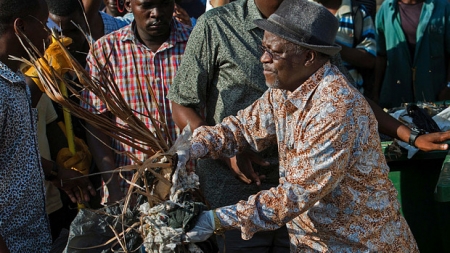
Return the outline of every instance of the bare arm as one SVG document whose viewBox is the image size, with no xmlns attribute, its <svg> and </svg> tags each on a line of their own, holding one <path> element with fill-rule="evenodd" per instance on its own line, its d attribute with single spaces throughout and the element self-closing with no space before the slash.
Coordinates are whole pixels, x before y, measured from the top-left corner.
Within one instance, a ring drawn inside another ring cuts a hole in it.
<svg viewBox="0 0 450 253">
<path fill-rule="evenodd" d="M 203 125 L 207 125 L 206 123 L 201 117 L 194 109 L 189 107 L 183 106 L 174 102 L 172 102 L 172 113 L 173 119 L 177 126 L 181 129 L 182 129 L 189 123 L 192 131 L 199 127 Z"/>
<path fill-rule="evenodd" d="M 379 56 L 379 54 L 376 58 L 375 63 L 375 79 L 373 91 L 374 98 L 375 102 L 378 102 L 380 94 L 381 88 L 385 73 L 387 64 L 387 60 L 385 56 Z"/>
<path fill-rule="evenodd" d="M 86 136 L 88 145 L 92 153 L 95 162 L 100 172 L 108 172 L 113 170 L 116 168 L 114 160 L 114 154 L 113 150 L 104 145 L 110 145 L 111 141 L 111 138 L 98 129 L 87 123 L 87 136 Z M 105 182 L 109 182 L 107 185 L 108 188 L 109 198 L 108 202 L 113 202 L 122 199 L 123 195 L 118 181 L 119 177 L 117 173 L 107 173 L 102 175 L 103 181 Z"/>
<path fill-rule="evenodd" d="M 89 26 L 90 32 L 95 41 L 104 35 L 104 25 L 103 20 L 100 14 L 99 13 L 99 9 L 101 4 L 101 0 L 82 0 L 86 15 L 87 22 Z"/>
<path fill-rule="evenodd" d="M 370 105 L 376 117 L 378 122 L 379 132 L 380 132 L 389 136 L 403 141 L 407 143 L 409 142 L 409 138 L 411 131 L 409 128 L 382 110 L 376 103 L 371 100 L 366 98 Z M 416 147 L 423 151 L 442 150 L 448 149 L 448 144 L 441 143 L 450 139 L 450 131 L 447 132 L 443 132 L 433 133 L 422 135 L 417 138 L 415 143 Z"/>
<path fill-rule="evenodd" d="M 446 87 L 448 86 L 446 84 L 445 86 L 442 90 L 438 96 L 438 100 L 442 101 L 443 100 L 449 100 L 450 98 L 450 87 Z M 450 56 L 447 56 L 447 83 L 450 82 Z"/>
<path fill-rule="evenodd" d="M 1 235 L 0 236 L 0 253 L 10 253 L 9 249 L 7 248 L 6 244 Z"/>
<path fill-rule="evenodd" d="M 347 62 L 353 66 L 357 66 L 362 68 L 373 69 L 375 66 L 375 57 L 364 49 L 356 48 L 352 48 L 344 46 L 341 45 L 342 49 L 340 52 L 342 59 L 346 62 Z"/>
</svg>

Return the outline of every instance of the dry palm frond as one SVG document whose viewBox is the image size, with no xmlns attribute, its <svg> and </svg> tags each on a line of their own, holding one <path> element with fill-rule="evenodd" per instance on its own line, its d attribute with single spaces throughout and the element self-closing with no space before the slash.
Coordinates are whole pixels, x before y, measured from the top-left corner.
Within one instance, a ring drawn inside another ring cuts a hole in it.
<svg viewBox="0 0 450 253">
<path fill-rule="evenodd" d="M 27 65 L 35 67 L 38 71 L 40 80 L 44 87 L 46 93 L 51 99 L 70 111 L 71 114 L 84 120 L 91 125 L 99 129 L 104 133 L 120 142 L 140 151 L 149 156 L 151 156 L 159 152 L 163 153 L 167 151 L 171 142 L 170 138 L 167 141 L 161 129 L 164 129 L 165 135 L 168 135 L 165 119 L 155 119 L 149 114 L 145 115 L 136 113 L 125 101 L 118 87 L 115 83 L 113 74 L 109 68 L 100 65 L 97 60 L 100 75 L 98 79 L 91 77 L 88 73 L 58 40 L 58 36 L 54 34 L 55 38 L 61 46 L 70 65 L 70 72 L 77 76 L 80 83 L 70 80 L 54 71 L 48 72 L 43 69 L 37 61 L 40 58 L 44 59 L 37 48 L 33 46 L 27 49 L 30 59 L 12 57 L 13 59 L 21 61 Z M 94 94 L 104 103 L 108 110 L 113 115 L 121 120 L 123 124 L 117 123 L 104 114 L 94 114 L 88 110 L 80 106 L 78 102 L 73 101 L 70 97 L 75 96 L 81 101 L 95 109 L 95 107 L 78 94 L 80 90 L 84 91 L 88 91 Z M 150 131 L 141 118 L 147 117 L 155 127 L 155 132 Z M 152 103 L 144 106 L 148 113 L 153 104 L 157 104 L 155 98 L 151 97 Z M 70 96 L 65 96 L 61 87 L 67 87 Z M 142 97 L 142 89 L 140 89 L 138 94 Z"/>
<path fill-rule="evenodd" d="M 124 199 L 121 203 L 122 213 L 117 215 L 116 219 L 122 227 L 110 227 L 115 236 L 104 244 L 90 247 L 90 248 L 101 247 L 110 244 L 119 245 L 124 252 L 130 252 L 127 248 L 127 233 L 139 231 L 143 240 L 150 235 L 161 228 L 155 224 L 150 216 L 159 217 L 153 210 L 151 214 L 142 212 L 138 222 L 127 223 L 127 210 L 138 210 L 137 204 L 142 204 L 142 198 L 146 199 L 147 209 L 160 208 L 168 201 L 172 204 L 177 205 L 177 200 L 181 193 L 198 188 L 198 179 L 192 172 L 189 176 L 185 170 L 181 171 L 177 170 L 174 176 L 174 169 L 177 165 L 175 151 L 168 149 L 173 145 L 164 116 L 158 119 L 153 118 L 150 113 L 152 109 L 158 111 L 162 115 L 152 89 L 149 85 L 149 80 L 140 80 L 138 89 L 140 98 L 144 104 L 143 108 L 146 113 L 136 112 L 127 104 L 114 80 L 114 74 L 111 69 L 100 64 L 97 59 L 93 58 L 99 71 L 99 78 L 93 78 L 78 62 L 60 42 L 58 34 L 53 33 L 53 37 L 62 49 L 67 60 L 70 64 L 69 71 L 78 78 L 78 83 L 58 73 L 52 68 L 43 68 L 37 60 L 42 58 L 45 64 L 52 66 L 22 33 L 17 36 L 25 39 L 31 47 L 28 47 L 21 41 L 28 53 L 30 60 L 22 58 L 11 57 L 37 69 L 40 81 L 43 85 L 45 92 L 51 99 L 59 104 L 73 115 L 84 120 L 110 137 L 146 154 L 149 158 L 144 161 L 140 161 L 132 154 L 127 154 L 136 164 L 117 169 L 112 173 L 118 173 L 123 178 L 121 174 L 124 171 L 135 171 L 132 179 L 127 181 L 130 186 Z M 123 123 L 119 123 L 104 114 L 93 113 L 70 98 L 75 97 L 94 108 L 96 108 L 80 95 L 80 90 L 90 92 L 97 96 L 113 116 L 120 119 Z M 144 103 L 143 89 L 148 89 L 150 93 L 150 103 Z M 146 117 L 154 127 L 155 131 L 150 131 L 142 119 Z M 159 195 L 155 194 L 157 187 L 163 187 L 167 192 Z M 111 215 L 104 213 L 104 217 Z M 139 229 L 134 228 L 139 224 Z M 146 245 L 156 245 L 151 243 Z"/>
</svg>

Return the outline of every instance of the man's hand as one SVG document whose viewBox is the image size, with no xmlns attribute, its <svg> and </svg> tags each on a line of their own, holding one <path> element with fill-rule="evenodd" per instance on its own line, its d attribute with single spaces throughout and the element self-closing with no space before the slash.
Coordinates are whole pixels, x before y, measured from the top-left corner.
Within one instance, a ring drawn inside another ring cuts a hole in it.
<svg viewBox="0 0 450 253">
<path fill-rule="evenodd" d="M 62 46 L 66 47 L 72 43 L 72 38 L 65 37 L 60 39 L 60 43 L 57 41 L 53 41 L 46 50 L 43 58 L 39 58 L 35 63 L 41 70 L 51 74 L 51 69 L 60 75 L 62 75 L 69 71 L 70 65 L 71 67 L 70 61 L 67 57 L 62 47 Z M 33 66 L 21 70 L 27 76 L 31 78 L 43 93 L 45 91 L 43 86 L 39 79 L 39 75 L 37 69 Z"/>
<path fill-rule="evenodd" d="M 190 18 L 188 14 L 182 7 L 177 4 L 175 4 L 174 12 L 173 13 L 173 17 L 175 17 L 177 21 L 184 24 L 188 26 L 192 26 L 192 23 Z"/>
<path fill-rule="evenodd" d="M 443 142 L 450 139 L 450 131 L 446 131 L 448 132 L 438 132 L 426 134 L 418 136 L 415 142 L 415 146 L 421 150 L 426 152 L 436 150 L 447 150 L 448 148 L 448 144 L 441 143 Z"/>
<path fill-rule="evenodd" d="M 90 168 L 92 160 L 92 156 L 87 146 L 83 140 L 79 138 L 75 137 L 74 139 L 76 151 L 75 155 L 67 148 L 63 148 L 59 151 L 57 155 L 56 160 L 59 166 L 69 169 L 73 169 L 85 175 L 89 173 Z"/>
<path fill-rule="evenodd" d="M 201 242 L 206 240 L 214 233 L 215 227 L 213 212 L 215 212 L 212 210 L 208 210 L 210 211 L 204 211 L 200 214 L 196 223 L 194 227 L 190 231 L 186 232 L 184 240 L 186 242 Z"/>
<path fill-rule="evenodd" d="M 260 187 L 261 180 L 265 179 L 265 175 L 259 175 L 253 170 L 252 162 L 259 165 L 264 166 L 268 166 L 271 164 L 258 156 L 255 152 L 251 151 L 246 151 L 240 154 L 239 154 L 234 157 L 230 158 L 220 158 L 225 162 L 226 162 L 228 166 L 231 170 L 235 177 L 245 183 L 250 184 L 253 182 Z"/>
<path fill-rule="evenodd" d="M 90 181 L 87 177 L 80 178 L 76 179 L 71 178 L 76 178 L 82 176 L 81 173 L 71 169 L 62 168 L 60 167 L 58 171 L 58 177 L 52 181 L 53 184 L 67 193 L 72 202 L 77 203 L 81 203 L 90 201 L 89 193 L 94 197 L 96 194 L 95 190 Z"/>
</svg>

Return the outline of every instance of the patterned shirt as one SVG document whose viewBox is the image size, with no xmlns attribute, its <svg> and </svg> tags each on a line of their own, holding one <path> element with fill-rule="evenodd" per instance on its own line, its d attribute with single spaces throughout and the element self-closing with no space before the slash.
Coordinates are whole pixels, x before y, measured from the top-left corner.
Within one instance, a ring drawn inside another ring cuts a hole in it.
<svg viewBox="0 0 450 253">
<path fill-rule="evenodd" d="M 167 41 L 163 43 L 157 51 L 153 52 L 135 37 L 135 23 L 134 23 L 101 38 L 93 45 L 93 49 L 88 56 L 88 66 L 90 74 L 93 78 L 100 78 L 99 67 L 106 65 L 114 75 L 114 82 L 119 87 L 124 99 L 135 113 L 135 115 L 143 121 L 151 131 L 156 130 L 149 118 L 141 115 L 148 115 L 147 110 L 144 104 L 151 105 L 151 94 L 148 89 L 143 89 L 143 98 L 140 94 L 140 87 L 152 87 L 154 95 L 166 121 L 171 139 L 175 140 L 179 130 L 175 125 L 172 119 L 171 105 L 166 96 L 182 57 L 191 30 L 173 18 L 170 36 Z M 147 158 L 145 154 L 113 139 L 111 147 L 122 152 L 115 154 L 115 163 L 116 167 L 135 164 L 123 151 L 127 151 L 134 155 L 142 162 Z M 94 113 L 103 113 L 107 111 L 106 106 L 92 93 L 84 92 L 83 96 L 94 108 L 82 102 L 82 106 Z M 156 106 L 150 108 L 151 116 L 156 119 L 161 119 Z M 128 184 L 122 180 L 122 189 L 126 190 Z M 132 173 L 123 173 L 127 178 L 131 179 Z M 125 124 L 120 119 L 116 118 L 117 124 Z M 94 63 L 93 58 L 94 54 L 99 64 Z M 151 83 L 146 84 L 147 80 Z"/>
<path fill-rule="evenodd" d="M 258 47 L 262 41 L 264 31 L 256 26 L 253 21 L 264 18 L 257 8 L 253 0 L 238 0 L 220 7 L 212 9 L 200 16 L 190 36 L 185 55 L 169 92 L 169 99 L 181 105 L 194 108 L 205 120 L 210 126 L 221 122 L 227 116 L 234 115 L 240 110 L 245 108 L 261 96 L 267 89 L 262 66 L 260 62 L 261 53 Z M 197 163 L 196 173 L 200 179 L 200 186 L 212 208 L 231 204 L 244 199 L 260 190 L 255 184 L 246 184 L 238 180 L 230 173 L 227 165 L 220 161 L 211 159 L 204 159 Z M 264 167 L 253 164 L 254 168 L 267 178 L 261 184 L 261 189 L 267 189 L 278 184 L 278 169 L 276 165 Z M 276 164 L 277 160 L 276 146 L 260 154 L 264 159 Z M 208 168 L 219 168 L 213 171 Z M 216 178 L 222 178 L 218 183 Z"/>
<path fill-rule="evenodd" d="M 38 148 L 36 131 L 37 110 L 31 108 L 31 97 L 29 89 L 24 80 L 22 74 L 13 72 L 4 64 L 0 61 L 0 181 L 0 233 L 8 248 L 11 253 L 22 252 L 49 252 L 52 244 L 49 224 L 45 209 L 44 175 L 41 166 Z"/>
<path fill-rule="evenodd" d="M 352 14 L 352 6 L 351 0 L 343 0 L 341 5 L 335 15 L 339 21 L 339 28 L 336 37 L 336 42 L 347 47 L 352 48 L 357 48 L 362 49 L 366 51 L 376 57 L 376 47 L 375 32 L 374 23 L 371 17 L 365 10 L 364 6 L 362 6 L 358 9 L 362 12 L 363 18 L 363 24 L 361 37 L 361 41 L 354 46 L 355 35 L 354 34 L 354 22 Z M 355 67 L 344 61 L 344 65 L 352 76 L 358 89 L 362 89 L 363 81 L 362 77 L 355 68 Z"/>
<path fill-rule="evenodd" d="M 215 209 L 226 229 L 241 228 L 242 239 L 250 239 L 256 231 L 276 229 L 286 223 L 290 235 L 291 252 L 418 252 L 417 246 L 405 219 L 401 216 L 394 186 L 388 178 L 389 169 L 386 163 L 378 136 L 376 120 L 368 104 L 360 92 L 351 86 L 335 66 L 327 63 L 293 92 L 276 89 L 270 89 L 254 103 L 234 116 L 227 117 L 222 123 L 212 127 L 203 127 L 196 130 L 193 137 L 191 154 L 193 158 L 206 156 L 216 158 L 222 155 L 232 156 L 248 146 L 258 151 L 277 143 L 280 157 L 280 181 L 278 186 L 253 195 L 246 201 L 240 201 L 236 204 Z"/>
</svg>

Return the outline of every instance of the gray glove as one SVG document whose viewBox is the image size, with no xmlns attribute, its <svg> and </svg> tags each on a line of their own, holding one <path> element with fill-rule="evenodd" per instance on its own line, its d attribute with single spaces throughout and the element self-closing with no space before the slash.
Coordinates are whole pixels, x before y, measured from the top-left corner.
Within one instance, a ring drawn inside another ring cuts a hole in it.
<svg viewBox="0 0 450 253">
<path fill-rule="evenodd" d="M 188 242 L 201 242 L 206 240 L 214 233 L 215 227 L 214 219 L 213 210 L 208 210 L 210 211 L 204 211 L 200 214 L 196 223 L 193 229 L 192 229 L 185 234 L 185 241 Z"/>
</svg>

